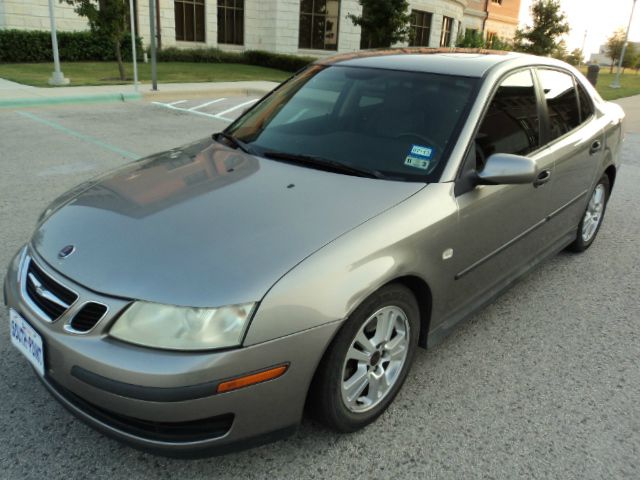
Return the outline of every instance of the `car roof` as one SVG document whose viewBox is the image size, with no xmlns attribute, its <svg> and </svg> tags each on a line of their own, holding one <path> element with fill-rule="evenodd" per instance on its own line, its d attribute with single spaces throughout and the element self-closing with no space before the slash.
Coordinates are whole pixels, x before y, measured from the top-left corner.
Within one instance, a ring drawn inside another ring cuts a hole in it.
<svg viewBox="0 0 640 480">
<path fill-rule="evenodd" d="M 490 69 L 498 64 L 509 63 L 529 57 L 537 61 L 531 63 L 540 63 L 540 58 L 518 53 L 483 49 L 441 48 L 410 48 L 394 48 L 382 50 L 369 50 L 332 56 L 318 60 L 315 64 L 326 65 L 336 65 L 353 67 L 372 68 L 445 74 L 473 77 L 481 77 Z"/>
</svg>

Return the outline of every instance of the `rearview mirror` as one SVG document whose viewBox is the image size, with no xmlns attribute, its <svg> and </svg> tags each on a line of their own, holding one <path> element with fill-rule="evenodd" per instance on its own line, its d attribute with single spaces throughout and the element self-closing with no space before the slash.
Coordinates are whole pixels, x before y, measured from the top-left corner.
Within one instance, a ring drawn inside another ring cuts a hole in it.
<svg viewBox="0 0 640 480">
<path fill-rule="evenodd" d="M 502 153 L 492 154 L 488 159 L 482 171 L 477 172 L 477 179 L 479 184 L 497 185 L 502 184 L 521 184 L 532 183 L 536 180 L 537 174 L 537 167 L 535 161 L 529 158 L 517 155 Z"/>
</svg>

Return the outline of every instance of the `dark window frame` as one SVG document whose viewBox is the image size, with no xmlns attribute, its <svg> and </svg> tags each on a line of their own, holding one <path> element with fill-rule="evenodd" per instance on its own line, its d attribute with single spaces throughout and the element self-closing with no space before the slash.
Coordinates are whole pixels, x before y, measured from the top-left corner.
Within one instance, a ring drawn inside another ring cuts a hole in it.
<svg viewBox="0 0 640 480">
<path fill-rule="evenodd" d="M 580 81 L 574 76 L 574 81 L 575 85 L 578 95 L 579 108 L 580 114 L 580 123 L 581 125 L 587 122 L 590 118 L 594 117 L 595 113 L 595 105 L 591 96 L 588 91 Z M 590 113 L 587 117 L 583 116 L 583 102 L 581 92 L 585 94 L 588 104 L 588 108 L 590 109 Z"/>
<path fill-rule="evenodd" d="M 303 0 L 300 0 L 299 5 L 300 6 L 299 17 L 298 48 L 302 50 L 338 51 L 340 32 L 340 17 L 342 9 L 342 0 L 335 0 L 338 4 L 338 11 L 336 16 L 335 14 L 336 36 L 335 45 L 330 43 L 331 47 L 327 47 L 326 37 L 327 29 L 326 31 L 327 18 L 334 18 L 334 16 L 327 13 L 320 13 L 316 12 L 316 2 L 324 2 L 326 12 L 326 3 L 333 0 L 311 0 L 311 11 L 307 12 L 302 10 Z M 323 47 L 314 46 L 313 37 L 313 28 L 314 22 L 319 17 L 323 17 L 324 23 Z M 309 46 L 302 44 L 302 23 L 303 17 L 310 17 L 311 21 L 310 22 L 311 28 L 309 38 L 310 41 Z"/>
<path fill-rule="evenodd" d="M 205 0 L 174 0 L 174 15 L 175 37 L 176 41 L 199 43 L 206 43 L 206 12 L 207 6 Z M 193 25 L 191 25 L 191 31 L 192 35 L 189 35 L 187 16 L 187 10 L 192 10 Z M 177 11 L 182 8 L 182 26 L 178 28 L 178 18 Z M 201 7 L 202 15 L 201 19 L 198 18 L 199 7 Z"/>
<path fill-rule="evenodd" d="M 408 46 L 423 46 L 428 47 L 430 42 L 433 20 L 433 13 L 428 11 L 423 10 L 411 9 L 411 21 L 410 25 L 412 36 Z M 418 37 L 418 32 L 420 32 L 420 37 L 423 41 L 426 33 L 426 43 L 415 41 Z M 422 15 L 422 22 L 418 25 L 418 16 Z M 424 21 L 428 18 L 428 22 Z"/>
<path fill-rule="evenodd" d="M 245 0 L 226 0 L 223 2 L 217 1 L 217 40 L 218 44 L 227 45 L 244 45 L 245 29 Z M 241 19 L 241 27 L 240 32 L 236 30 L 238 12 Z M 230 27 L 227 23 L 227 17 L 226 13 L 232 13 L 233 17 Z M 228 41 L 228 33 L 231 28 L 231 41 Z M 233 6 L 227 5 L 232 2 Z M 241 4 L 240 8 L 237 4 Z"/>
<path fill-rule="evenodd" d="M 568 75 L 572 79 L 576 96 L 579 115 L 581 114 L 579 96 L 577 87 L 578 81 L 572 73 L 565 69 L 544 65 L 533 67 L 535 77 L 539 86 L 539 101 L 544 112 L 544 121 L 546 133 L 542 147 L 546 148 L 564 139 L 582 127 L 585 122 L 580 117 L 580 123 L 576 126 L 562 135 L 551 139 L 551 126 L 549 114 L 541 80 L 539 76 L 539 70 L 550 70 L 559 72 Z M 595 106 L 592 105 L 592 107 L 595 113 Z"/>
<path fill-rule="evenodd" d="M 510 118 L 512 123 L 518 130 L 523 132 L 527 138 L 527 147 L 531 149 L 525 152 L 517 151 L 497 151 L 492 153 L 509 153 L 523 156 L 527 156 L 539 150 L 541 146 L 543 136 L 542 119 L 542 112 L 540 107 L 538 86 L 534 75 L 530 68 L 512 72 L 510 75 L 504 77 L 497 83 L 497 87 L 492 93 L 491 99 L 487 104 L 481 119 L 478 123 L 474 138 L 474 146 L 476 146 L 478 136 L 490 115 L 502 115 Z M 528 75 L 531 85 L 527 87 L 532 89 L 533 97 L 533 105 L 522 104 L 521 98 L 527 98 L 531 100 L 529 93 L 526 97 L 516 97 L 508 96 L 504 98 L 497 96 L 506 81 L 515 76 L 521 74 Z M 521 117 L 513 117 L 512 111 L 519 111 L 533 106 L 537 120 L 537 125 L 531 125 L 527 128 L 522 127 L 523 121 Z M 497 101 L 502 107 L 496 111 L 492 111 L 492 107 Z M 498 136 L 497 141 L 502 140 Z"/>
<path fill-rule="evenodd" d="M 465 174 L 469 172 L 470 168 L 469 163 L 476 163 L 475 148 L 475 140 L 479 129 L 483 121 L 499 87 L 508 77 L 519 72 L 528 70 L 532 76 L 536 93 L 538 114 L 540 121 L 540 126 L 539 143 L 538 148 L 528 153 L 526 156 L 530 157 L 534 156 L 544 149 L 547 148 L 548 144 L 543 144 L 543 137 L 546 141 L 546 106 L 543 105 L 541 94 L 541 88 L 538 79 L 536 70 L 534 66 L 524 66 L 506 72 L 497 79 L 482 106 L 482 111 L 469 139 L 462 160 L 458 166 L 455 178 L 455 196 L 459 196 L 469 191 L 471 183 Z M 478 93 L 482 88 L 482 83 L 478 87 Z"/>
</svg>

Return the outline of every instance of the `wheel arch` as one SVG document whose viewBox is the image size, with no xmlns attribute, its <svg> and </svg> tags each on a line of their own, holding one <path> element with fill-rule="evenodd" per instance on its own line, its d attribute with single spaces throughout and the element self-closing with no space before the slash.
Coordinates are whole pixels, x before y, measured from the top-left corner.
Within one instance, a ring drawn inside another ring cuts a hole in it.
<svg viewBox="0 0 640 480">
<path fill-rule="evenodd" d="M 420 329 L 418 345 L 424 348 L 427 347 L 428 334 L 430 326 L 431 314 L 433 302 L 432 292 L 426 281 L 420 277 L 413 275 L 406 275 L 395 279 L 387 283 L 386 285 L 393 283 L 399 283 L 408 288 L 414 295 L 418 304 L 420 312 Z"/>
<path fill-rule="evenodd" d="M 612 190 L 615 183 L 617 172 L 615 165 L 609 165 L 605 170 L 604 172 L 607 176 L 609 180 L 609 187 L 610 191 Z"/>
<path fill-rule="evenodd" d="M 354 311 L 371 296 L 386 286 L 393 284 L 399 284 L 409 289 L 415 297 L 419 307 L 420 323 L 420 329 L 418 341 L 418 346 L 426 349 L 430 324 L 432 308 L 432 292 L 427 282 L 422 278 L 416 275 L 406 274 L 392 279 L 375 289 L 359 301 L 352 311 Z M 329 342 L 325 345 L 324 350 L 315 368 L 315 370 L 307 389 L 307 394 L 305 400 L 305 411 L 310 409 L 311 396 L 316 388 L 317 379 L 320 370 L 325 361 L 328 350 L 345 323 L 343 321 L 339 328 L 337 328 Z"/>
</svg>

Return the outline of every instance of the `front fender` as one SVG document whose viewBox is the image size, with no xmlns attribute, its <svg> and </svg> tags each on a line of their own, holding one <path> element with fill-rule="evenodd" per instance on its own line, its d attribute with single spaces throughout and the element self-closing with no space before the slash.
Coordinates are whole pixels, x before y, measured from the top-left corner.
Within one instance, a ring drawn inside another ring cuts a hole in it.
<svg viewBox="0 0 640 480">
<path fill-rule="evenodd" d="M 446 288 L 446 282 L 439 281 L 446 265 L 442 261 L 442 245 L 449 241 L 448 236 L 454 229 L 452 224 L 457 222 L 457 210 L 452 183 L 430 184 L 407 200 L 333 241 L 302 262 L 275 284 L 263 299 L 247 333 L 244 344 L 251 345 L 344 319 L 366 298 L 382 286 L 397 278 L 409 275 L 421 278 L 430 286 L 433 296 L 433 313 L 438 314 L 439 299 Z M 453 278 L 452 273 L 443 278 Z"/>
</svg>

